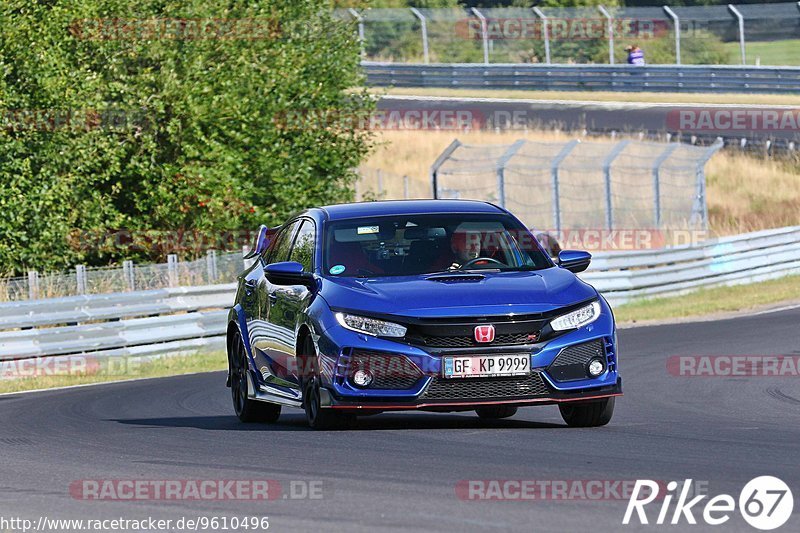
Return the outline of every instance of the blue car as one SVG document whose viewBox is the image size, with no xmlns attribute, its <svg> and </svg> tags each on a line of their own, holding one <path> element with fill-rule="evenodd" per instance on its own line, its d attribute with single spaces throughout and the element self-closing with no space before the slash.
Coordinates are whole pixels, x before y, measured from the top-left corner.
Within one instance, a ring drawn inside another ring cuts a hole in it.
<svg viewBox="0 0 800 533">
<path fill-rule="evenodd" d="M 253 264 L 241 274 L 227 329 L 228 377 L 235 413 L 243 422 L 276 422 L 283 406 L 303 408 L 309 425 L 314 429 L 348 427 L 358 416 L 398 410 L 475 411 L 480 418 L 497 419 L 513 416 L 520 406 L 558 404 L 563 419 L 570 426 L 599 426 L 609 423 L 622 386 L 617 367 L 616 329 L 612 309 L 595 289 L 574 275 L 588 268 L 591 257 L 587 252 L 563 250 L 555 263 L 519 220 L 503 208 L 485 202 L 454 200 L 365 202 L 313 208 L 291 217 L 284 225 L 271 229 L 262 226 L 250 258 Z"/>
</svg>

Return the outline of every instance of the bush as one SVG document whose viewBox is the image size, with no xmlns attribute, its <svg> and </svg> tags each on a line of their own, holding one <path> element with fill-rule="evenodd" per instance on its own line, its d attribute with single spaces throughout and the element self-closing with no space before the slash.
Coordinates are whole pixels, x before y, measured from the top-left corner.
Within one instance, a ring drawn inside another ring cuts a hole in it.
<svg viewBox="0 0 800 533">
<path fill-rule="evenodd" d="M 169 2 L 150 0 L 10 1 L 0 5 L 0 105 L 5 123 L 0 132 L 0 270 L 16 274 L 28 268 L 57 269 L 79 262 L 102 264 L 130 257 L 130 250 L 76 245 L 75 234 L 112 232 L 116 230 L 219 233 L 283 221 L 290 212 L 312 205 L 351 200 L 356 167 L 371 146 L 371 136 L 363 130 L 328 124 L 284 124 L 280 119 L 293 111 L 298 117 L 314 110 L 332 110 L 344 116 L 363 116 L 373 105 L 365 93 L 350 90 L 361 85 L 358 43 L 353 23 L 333 20 L 329 11 L 316 0 L 281 0 L 264 4 L 216 0 Z M 163 249 L 139 251 L 137 259 L 163 259 Z M 155 30 L 154 19 L 167 19 L 170 24 Z M 210 31 L 200 39 L 199 26 Z"/>
</svg>

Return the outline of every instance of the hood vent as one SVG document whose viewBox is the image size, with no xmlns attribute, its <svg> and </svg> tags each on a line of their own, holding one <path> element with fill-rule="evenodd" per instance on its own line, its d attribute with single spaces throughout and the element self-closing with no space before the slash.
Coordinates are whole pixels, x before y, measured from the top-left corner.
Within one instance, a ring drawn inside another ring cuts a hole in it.
<svg viewBox="0 0 800 533">
<path fill-rule="evenodd" d="M 437 275 L 433 275 L 426 278 L 427 280 L 439 282 L 452 283 L 477 282 L 484 280 L 485 276 L 478 274 L 441 274 Z"/>
</svg>

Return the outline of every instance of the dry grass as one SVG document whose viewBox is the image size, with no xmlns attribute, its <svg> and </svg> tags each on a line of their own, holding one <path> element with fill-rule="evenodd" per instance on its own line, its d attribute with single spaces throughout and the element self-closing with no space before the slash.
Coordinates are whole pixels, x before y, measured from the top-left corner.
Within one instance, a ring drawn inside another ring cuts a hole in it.
<svg viewBox="0 0 800 533">
<path fill-rule="evenodd" d="M 777 94 L 695 93 L 628 93 L 593 91 L 556 91 L 465 89 L 443 88 L 380 88 L 370 90 L 375 94 L 460 97 L 502 98 L 548 100 L 623 102 L 660 103 L 668 102 L 675 103 L 735 104 L 772 105 L 800 105 L 800 95 Z"/>
<path fill-rule="evenodd" d="M 710 229 L 712 234 L 726 235 L 789 225 L 800 225 L 800 165 L 795 161 L 783 161 L 729 152 L 718 152 L 706 166 Z M 374 174 L 368 169 L 382 169 L 385 198 L 403 198 L 402 175 L 410 176 L 409 191 L 411 197 L 430 197 L 429 166 L 456 137 L 466 144 L 508 144 L 520 138 L 542 141 L 562 141 L 574 138 L 574 136 L 555 131 L 503 132 L 480 131 L 466 132 L 444 131 L 385 131 L 378 134 L 379 145 L 364 165 L 365 173 L 373 179 L 365 180 L 361 192 L 375 187 Z"/>
</svg>

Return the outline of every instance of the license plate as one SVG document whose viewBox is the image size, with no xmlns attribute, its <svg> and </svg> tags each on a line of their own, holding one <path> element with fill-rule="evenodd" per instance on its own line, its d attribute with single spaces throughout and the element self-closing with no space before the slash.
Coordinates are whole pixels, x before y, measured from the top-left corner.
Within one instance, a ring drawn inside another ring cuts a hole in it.
<svg viewBox="0 0 800 533">
<path fill-rule="evenodd" d="M 463 356 L 445 357 L 443 361 L 443 377 L 450 378 L 492 377 L 503 376 L 515 376 L 526 375 L 530 373 L 530 355 L 525 354 L 517 355 Z"/>
</svg>

